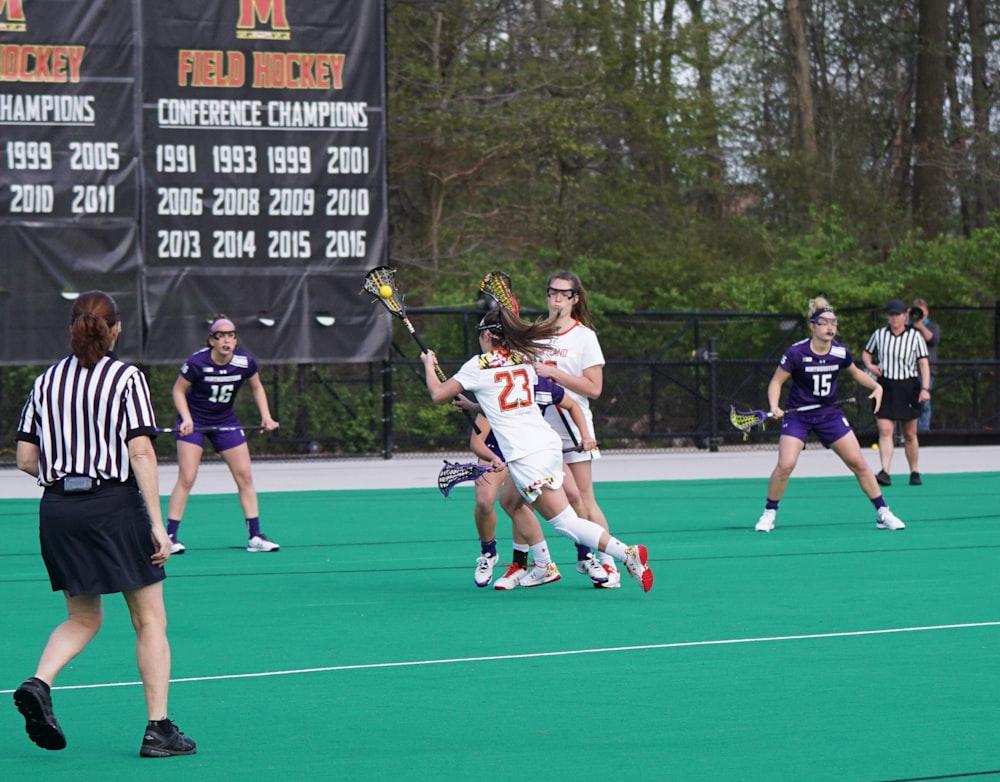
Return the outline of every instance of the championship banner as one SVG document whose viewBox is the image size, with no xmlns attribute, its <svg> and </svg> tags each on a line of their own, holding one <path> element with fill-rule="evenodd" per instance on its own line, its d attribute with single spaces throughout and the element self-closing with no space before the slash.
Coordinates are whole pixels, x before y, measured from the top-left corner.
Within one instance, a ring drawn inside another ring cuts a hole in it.
<svg viewBox="0 0 1000 782">
<path fill-rule="evenodd" d="M 368 362 L 387 356 L 392 324 L 360 291 L 365 272 L 387 261 L 384 0 L 52 0 L 0 0 L 0 365 L 47 363 L 67 352 L 69 302 L 77 293 L 97 287 L 115 295 L 126 323 L 118 351 L 123 358 L 148 363 L 178 363 L 204 342 L 209 317 L 223 311 L 238 325 L 242 344 L 262 362 Z"/>
<path fill-rule="evenodd" d="M 79 291 L 100 287 L 116 296 L 125 319 L 120 354 L 136 360 L 142 354 L 139 288 L 141 259 L 138 245 L 139 169 L 136 76 L 138 67 L 133 0 L 110 0 L 100 3 L 47 0 L 0 0 L 0 364 L 46 363 L 67 353 L 69 303 Z"/>
<path fill-rule="evenodd" d="M 181 360 L 204 341 L 209 316 L 223 312 L 237 324 L 242 344 L 261 361 L 371 361 L 386 355 L 391 325 L 359 292 L 366 269 L 385 263 L 387 251 L 383 2 L 369 0 L 162 0 L 143 4 L 143 242 L 147 361 Z"/>
</svg>

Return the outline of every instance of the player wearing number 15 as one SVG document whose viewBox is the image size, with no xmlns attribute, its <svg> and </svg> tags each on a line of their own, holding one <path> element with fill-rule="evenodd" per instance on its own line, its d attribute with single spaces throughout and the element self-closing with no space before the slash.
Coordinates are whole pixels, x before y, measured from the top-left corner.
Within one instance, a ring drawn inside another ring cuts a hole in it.
<svg viewBox="0 0 1000 782">
<path fill-rule="evenodd" d="M 174 554 L 184 553 L 185 547 L 178 539 L 178 529 L 200 465 L 206 437 L 228 466 L 238 487 L 239 500 L 245 515 L 248 535 L 247 550 L 253 552 L 279 551 L 279 545 L 261 533 L 257 494 L 253 483 L 249 448 L 234 409 L 235 397 L 244 382 L 248 383 L 261 417 L 261 430 L 272 431 L 280 425 L 271 418 L 265 389 L 259 377 L 257 365 L 252 356 L 237 347 L 236 327 L 228 318 L 219 315 L 210 326 L 207 346 L 191 355 L 182 366 L 173 388 L 173 398 L 178 415 L 177 452 L 179 475 L 169 500 L 167 530 Z M 222 427 L 226 431 L 194 432 L 196 427 Z"/>
<path fill-rule="evenodd" d="M 850 351 L 836 339 L 838 319 L 826 299 L 816 298 L 809 302 L 809 326 L 811 337 L 795 343 L 784 353 L 767 389 L 768 407 L 774 419 L 781 419 L 782 430 L 779 442 L 778 462 L 769 479 L 765 509 L 755 527 L 756 531 L 769 532 L 774 529 L 778 506 L 810 433 L 815 433 L 824 447 L 833 450 L 854 474 L 861 488 L 876 508 L 876 528 L 895 530 L 906 527 L 890 510 L 883 497 L 874 474 L 863 457 L 859 443 L 842 410 L 836 403 L 839 372 L 844 369 L 856 383 L 870 390 L 876 413 L 882 401 L 882 387 L 857 366 Z M 786 413 L 779 405 L 782 387 L 790 378 L 792 382 L 786 405 L 789 409 L 815 405 L 822 406 L 808 412 Z"/>
</svg>

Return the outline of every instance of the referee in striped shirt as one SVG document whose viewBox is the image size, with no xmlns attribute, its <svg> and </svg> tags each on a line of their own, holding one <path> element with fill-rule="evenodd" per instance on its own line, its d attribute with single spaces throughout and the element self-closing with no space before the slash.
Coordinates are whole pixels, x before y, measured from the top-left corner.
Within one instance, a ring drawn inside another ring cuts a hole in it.
<svg viewBox="0 0 1000 782">
<path fill-rule="evenodd" d="M 62 750 L 67 741 L 53 711 L 50 688 L 59 672 L 85 648 L 98 632 L 103 622 L 102 595 L 122 592 L 136 633 L 136 653 L 149 719 L 140 747 L 140 756 L 157 757 L 195 753 L 195 742 L 183 736 L 167 716 L 170 658 L 162 584 L 171 547 L 161 515 L 156 455 L 151 441 L 156 429 L 148 386 L 140 370 L 118 359 L 112 352 L 122 328 L 115 299 L 102 291 L 88 291 L 75 300 L 70 321 L 70 353 L 36 378 L 21 415 L 17 433 L 16 466 L 34 477 L 44 489 L 39 508 L 39 533 L 42 554 L 53 591 L 63 591 L 68 617 L 51 633 L 34 673 L 13 694 L 31 740 L 46 750 Z"/>
<path fill-rule="evenodd" d="M 882 470 L 876 475 L 878 483 L 884 486 L 891 485 L 890 470 L 894 445 L 893 441 L 895 422 L 900 420 L 905 452 L 910 472 L 909 485 L 921 485 L 917 425 L 922 403 L 930 399 L 930 369 L 927 343 L 921 333 L 909 325 L 906 306 L 900 299 L 891 299 L 886 308 L 888 326 L 877 329 L 871 336 L 862 354 L 862 360 L 867 370 L 878 379 L 884 390 L 882 405 L 876 416 L 879 434 L 879 451 Z"/>
</svg>

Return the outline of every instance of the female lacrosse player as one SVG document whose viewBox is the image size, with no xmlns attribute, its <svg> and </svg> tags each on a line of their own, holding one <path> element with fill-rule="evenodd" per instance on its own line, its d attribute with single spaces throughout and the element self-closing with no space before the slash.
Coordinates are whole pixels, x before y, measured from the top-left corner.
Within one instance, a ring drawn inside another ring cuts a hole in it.
<svg viewBox="0 0 1000 782">
<path fill-rule="evenodd" d="M 578 275 L 569 271 L 558 271 L 547 280 L 546 295 L 549 319 L 557 329 L 535 367 L 538 376 L 550 378 L 567 390 L 569 396 L 581 407 L 591 433 L 595 432 L 589 400 L 599 397 L 603 388 L 603 368 L 605 361 L 593 324 L 588 305 L 587 293 Z M 563 440 L 564 460 L 573 476 L 580 500 L 574 504 L 578 513 L 607 529 L 607 520 L 595 498 L 593 482 L 592 462 L 601 456 L 598 450 L 572 450 L 579 440 L 579 431 L 553 406 L 545 411 L 545 418 Z M 578 545 L 577 571 L 590 576 L 596 587 L 615 588 L 620 587 L 620 573 L 611 556 L 602 556 L 599 563 L 585 547 Z M 604 571 L 607 580 L 599 581 L 597 577 Z"/>
<path fill-rule="evenodd" d="M 237 347 L 236 327 L 227 317 L 220 316 L 210 325 L 207 346 L 191 355 L 183 365 L 173 387 L 173 398 L 178 415 L 177 453 L 179 476 L 169 498 L 167 531 L 172 543 L 172 553 L 183 554 L 186 548 L 178 539 L 178 529 L 200 465 L 206 437 L 228 466 L 238 487 L 239 500 L 245 516 L 248 535 L 247 552 L 277 552 L 280 546 L 261 533 L 258 500 L 252 477 L 250 452 L 234 408 L 236 394 L 244 382 L 248 383 L 261 417 L 261 430 L 272 431 L 280 425 L 271 418 L 265 389 L 259 377 L 257 364 L 252 356 Z M 217 427 L 221 431 L 195 432 L 194 427 Z"/>
<path fill-rule="evenodd" d="M 856 382 L 872 392 L 868 398 L 873 399 L 875 413 L 881 405 L 882 389 L 875 380 L 856 366 L 849 350 L 835 339 L 838 321 L 834 311 L 824 297 L 809 301 L 809 326 L 811 337 L 793 344 L 783 355 L 767 389 L 770 411 L 774 419 L 782 419 L 782 431 L 779 441 L 778 462 L 769 480 L 765 509 L 755 527 L 756 531 L 769 532 L 774 529 L 777 510 L 792 472 L 811 432 L 815 432 L 823 446 L 832 449 L 855 475 L 860 486 L 876 508 L 876 525 L 879 529 L 902 530 L 905 524 L 891 512 L 883 497 L 875 476 L 862 456 L 860 445 L 841 408 L 836 403 L 839 372 L 843 369 Z M 812 405 L 824 405 L 820 409 L 787 415 L 779 406 L 782 387 L 790 377 L 792 382 L 787 402 L 789 408 Z"/>
<path fill-rule="evenodd" d="M 561 443 L 554 430 L 547 426 L 533 397 L 537 376 L 531 363 L 545 346 L 540 342 L 554 334 L 552 322 L 527 323 L 503 308 L 486 314 L 478 326 L 481 354 L 468 360 L 454 376 L 442 382 L 435 375 L 436 357 L 432 351 L 422 354 L 425 370 L 425 382 L 435 404 L 445 404 L 464 391 L 474 392 L 506 458 L 512 488 L 520 496 L 510 507 L 515 513 L 522 504 L 530 504 L 562 534 L 578 542 L 607 553 L 625 565 L 647 593 L 652 587 L 653 574 L 647 565 L 647 549 L 642 545 L 627 546 L 602 527 L 578 516 L 570 505 L 562 488 L 563 478 Z M 535 567 L 521 579 L 520 586 L 532 586 L 547 576 L 555 566 L 551 561 L 539 561 L 536 556 Z M 494 456 L 494 468 L 505 463 L 500 457 Z"/>
<path fill-rule="evenodd" d="M 503 459 L 502 453 L 486 417 L 480 413 L 475 420 L 479 431 L 471 434 L 470 447 L 483 465 L 491 465 L 492 469 L 482 474 L 475 482 L 475 498 L 474 517 L 482 552 L 477 559 L 474 581 L 477 587 L 487 587 L 492 581 L 494 568 L 498 561 L 496 534 L 497 518 L 495 502 L 508 476 L 506 464 L 495 465 L 496 458 Z M 498 579 L 494 588 L 498 590 L 510 590 L 519 585 L 523 575 L 527 574 L 528 553 L 532 552 L 536 558 L 541 555 L 543 564 L 550 562 L 547 544 L 537 519 L 530 506 L 523 505 L 510 515 L 514 542 L 514 562 L 504 576 Z M 561 577 L 555 565 L 547 569 L 544 579 L 534 579 L 531 587 L 553 582 Z"/>
<path fill-rule="evenodd" d="M 507 475 L 507 469 L 504 465 L 481 476 L 475 483 L 475 502 L 474 517 L 483 552 L 477 560 L 475 583 L 481 587 L 489 586 L 497 559 L 495 533 L 497 522 L 495 502 Z M 542 536 L 536 517 L 528 504 L 518 504 L 516 491 L 511 495 L 507 495 L 505 509 L 512 521 L 513 543 L 513 560 L 504 576 L 497 580 L 495 589 L 506 590 L 516 588 L 527 571 L 527 562 L 533 536 Z M 590 436 L 581 408 L 566 395 L 564 389 L 546 378 L 539 378 L 535 390 L 535 400 L 542 412 L 551 404 L 560 404 L 569 413 L 582 434 L 581 448 L 596 448 L 596 441 Z M 495 457 L 503 458 L 503 454 L 487 419 L 480 413 L 476 420 L 478 432 L 474 431 L 470 439 L 470 447 L 482 464 L 492 464 Z M 564 489 L 569 497 L 576 489 L 572 482 L 572 473 L 564 473 Z M 598 567 L 598 581 L 605 581 L 608 574 Z M 469 407 L 480 408 L 461 395 L 461 400 Z"/>
</svg>

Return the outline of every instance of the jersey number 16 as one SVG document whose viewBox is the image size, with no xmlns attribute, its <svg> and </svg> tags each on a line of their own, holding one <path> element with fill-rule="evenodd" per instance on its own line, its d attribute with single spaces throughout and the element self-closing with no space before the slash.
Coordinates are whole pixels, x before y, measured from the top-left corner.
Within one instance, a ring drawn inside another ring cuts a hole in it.
<svg viewBox="0 0 1000 782">
<path fill-rule="evenodd" d="M 209 401 L 213 403 L 226 404 L 232 400 L 234 387 L 233 385 L 212 385 Z"/>
</svg>

